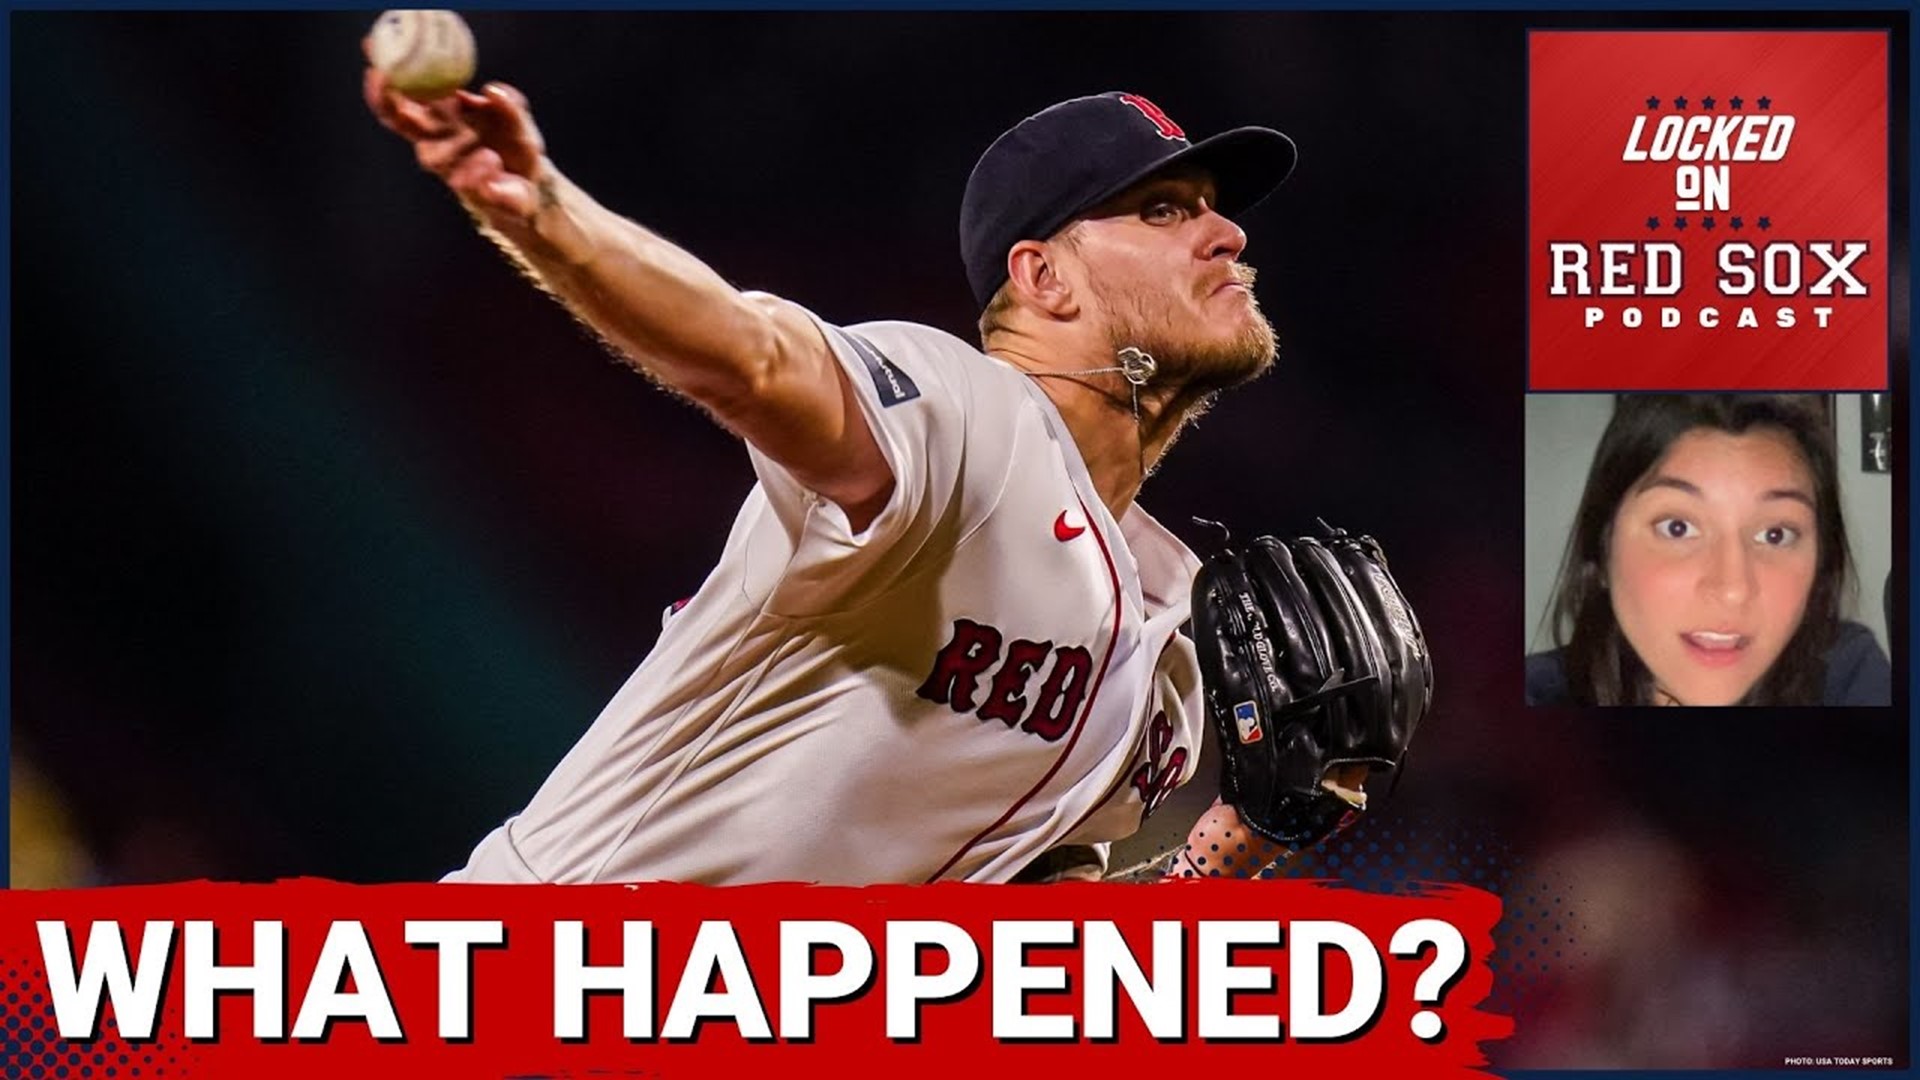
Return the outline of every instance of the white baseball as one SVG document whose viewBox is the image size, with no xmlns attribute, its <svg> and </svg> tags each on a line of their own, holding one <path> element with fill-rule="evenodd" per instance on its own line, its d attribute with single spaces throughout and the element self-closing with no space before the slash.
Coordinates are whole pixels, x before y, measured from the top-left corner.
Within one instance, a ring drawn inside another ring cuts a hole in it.
<svg viewBox="0 0 1920 1080">
<path fill-rule="evenodd" d="M 379 16 L 370 33 L 368 50 L 370 63 L 383 73 L 394 89 L 413 100 L 426 101 L 442 97 L 469 83 L 476 69 L 476 44 L 468 24 L 455 12 L 448 10 L 387 10 Z"/>
</svg>

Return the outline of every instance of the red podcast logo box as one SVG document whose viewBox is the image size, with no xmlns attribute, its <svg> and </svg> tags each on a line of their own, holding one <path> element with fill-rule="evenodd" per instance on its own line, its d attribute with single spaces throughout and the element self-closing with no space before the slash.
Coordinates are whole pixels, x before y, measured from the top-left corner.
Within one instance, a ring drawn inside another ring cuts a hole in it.
<svg viewBox="0 0 1920 1080">
<path fill-rule="evenodd" d="M 1881 390 L 1888 384 L 1888 36 L 1879 31 L 1535 32 L 1529 35 L 1529 385 L 1532 390 Z"/>
</svg>

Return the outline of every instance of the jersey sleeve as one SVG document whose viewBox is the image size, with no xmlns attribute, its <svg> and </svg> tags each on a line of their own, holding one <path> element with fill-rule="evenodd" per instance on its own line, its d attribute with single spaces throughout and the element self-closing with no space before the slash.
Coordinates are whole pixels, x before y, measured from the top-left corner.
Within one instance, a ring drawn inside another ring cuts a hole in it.
<svg viewBox="0 0 1920 1080">
<path fill-rule="evenodd" d="M 754 547 L 750 577 L 758 577 L 769 613 L 799 617 L 855 609 L 916 570 L 925 553 L 953 547 L 984 517 L 1003 484 L 1007 462 L 991 445 L 992 415 L 982 416 L 978 388 L 981 365 L 992 363 L 961 340 L 931 328 L 907 323 L 872 323 L 844 329 L 816 319 L 847 379 L 895 480 L 892 494 L 875 519 L 856 534 L 840 506 L 802 485 L 787 469 L 748 445 L 766 509 Z"/>
</svg>

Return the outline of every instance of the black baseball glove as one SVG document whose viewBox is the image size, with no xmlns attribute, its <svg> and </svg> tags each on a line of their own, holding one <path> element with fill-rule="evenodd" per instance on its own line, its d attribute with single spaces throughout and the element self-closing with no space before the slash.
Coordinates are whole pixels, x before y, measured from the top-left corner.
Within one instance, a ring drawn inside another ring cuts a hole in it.
<svg viewBox="0 0 1920 1080">
<path fill-rule="evenodd" d="M 1297 852 L 1348 825 L 1366 806 L 1365 777 L 1400 769 L 1415 730 L 1431 703 L 1431 660 L 1419 626 L 1374 539 L 1326 527 L 1324 538 L 1258 538 L 1239 551 L 1229 546 L 1206 559 L 1193 584 L 1192 620 L 1207 708 L 1222 751 L 1221 797 L 1258 833 Z"/>
</svg>

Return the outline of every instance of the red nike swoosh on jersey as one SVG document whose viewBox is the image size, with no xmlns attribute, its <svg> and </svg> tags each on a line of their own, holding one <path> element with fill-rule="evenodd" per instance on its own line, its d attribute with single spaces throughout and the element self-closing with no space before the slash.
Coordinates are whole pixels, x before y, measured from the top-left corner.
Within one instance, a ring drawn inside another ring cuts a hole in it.
<svg viewBox="0 0 1920 1080">
<path fill-rule="evenodd" d="M 1068 524 L 1067 519 L 1068 511 L 1063 511 L 1054 523 L 1054 535 L 1059 542 L 1067 542 L 1079 536 L 1086 531 L 1086 526 L 1072 526 Z"/>
</svg>

